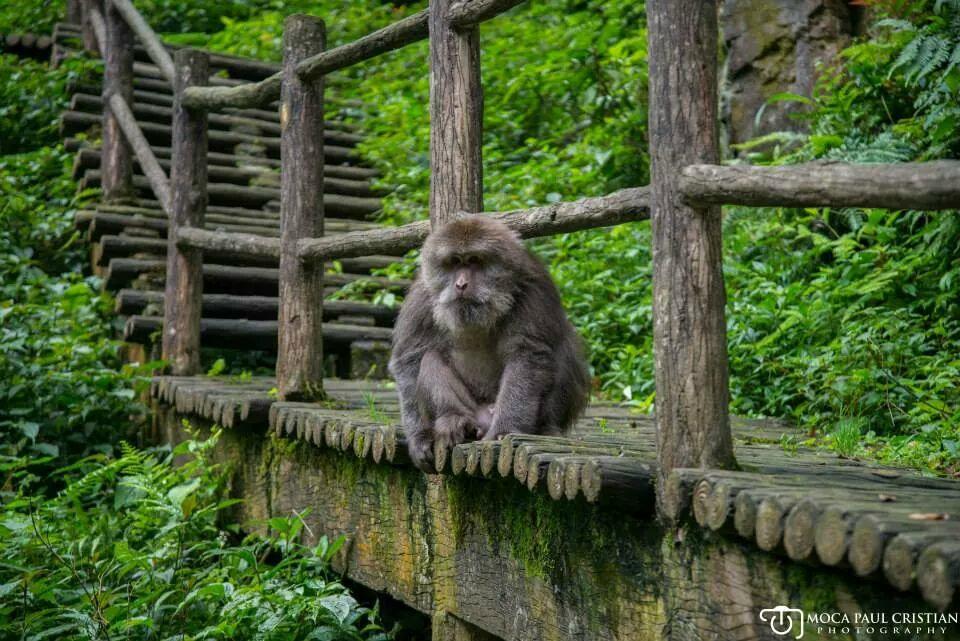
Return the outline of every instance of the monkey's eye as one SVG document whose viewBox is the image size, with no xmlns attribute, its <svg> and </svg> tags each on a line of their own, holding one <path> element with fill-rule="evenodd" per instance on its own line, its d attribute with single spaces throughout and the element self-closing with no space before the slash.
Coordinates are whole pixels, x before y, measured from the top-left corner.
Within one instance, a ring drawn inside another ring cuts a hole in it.
<svg viewBox="0 0 960 641">
<path fill-rule="evenodd" d="M 466 260 L 467 264 L 472 265 L 479 265 L 481 261 L 479 257 L 475 255 L 470 255 Z"/>
<path fill-rule="evenodd" d="M 449 263 L 453 266 L 458 266 L 463 263 L 462 262 L 461 258 L 459 256 L 455 255 L 449 259 Z"/>
</svg>

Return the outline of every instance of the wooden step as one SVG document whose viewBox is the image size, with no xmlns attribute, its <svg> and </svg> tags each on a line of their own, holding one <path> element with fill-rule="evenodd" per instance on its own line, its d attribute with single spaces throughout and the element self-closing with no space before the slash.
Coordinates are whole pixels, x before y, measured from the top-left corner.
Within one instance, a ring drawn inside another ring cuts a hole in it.
<svg viewBox="0 0 960 641">
<path fill-rule="evenodd" d="M 216 319 L 201 319 L 201 345 L 207 347 L 275 352 L 277 347 L 277 320 Z M 390 328 L 351 325 L 335 323 L 323 323 L 323 340 L 333 346 L 343 348 L 356 341 L 390 341 L 393 332 Z M 162 316 L 132 316 L 127 319 L 124 329 L 123 341 L 145 345 L 156 341 L 154 337 L 162 330 Z"/>
<path fill-rule="evenodd" d="M 204 317 L 226 319 L 244 318 L 252 320 L 276 320 L 278 316 L 278 301 L 277 297 L 259 296 L 237 296 L 225 294 L 205 294 L 203 296 L 202 312 Z M 335 321 L 341 317 L 370 317 L 378 327 L 391 327 L 397 316 L 398 309 L 359 301 L 333 300 L 324 302 L 323 308 L 324 320 Z M 123 289 L 116 294 L 115 312 L 123 316 L 143 315 L 148 307 L 158 311 L 163 309 L 164 295 L 162 291 Z"/>
<path fill-rule="evenodd" d="M 277 268 L 261 267 L 242 267 L 226 265 L 206 264 L 203 267 L 203 291 L 211 293 L 225 293 L 239 295 L 249 294 L 271 296 L 278 296 L 278 272 Z M 141 276 L 151 276 L 161 280 L 164 276 L 166 267 L 166 260 L 151 259 L 117 258 L 109 261 L 104 278 L 104 288 L 110 291 L 115 291 L 128 286 L 131 282 Z M 375 288 L 403 291 L 410 287 L 411 281 L 404 279 L 396 279 L 340 273 L 327 273 L 324 277 L 324 283 L 329 293 L 333 293 L 337 288 L 359 280 L 368 282 Z"/>
</svg>

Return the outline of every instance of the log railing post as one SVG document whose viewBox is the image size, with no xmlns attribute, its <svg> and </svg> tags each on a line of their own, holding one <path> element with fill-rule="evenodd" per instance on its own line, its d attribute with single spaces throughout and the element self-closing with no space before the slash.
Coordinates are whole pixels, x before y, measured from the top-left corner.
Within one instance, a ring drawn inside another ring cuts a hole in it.
<svg viewBox="0 0 960 641">
<path fill-rule="evenodd" d="M 323 236 L 324 231 L 323 176 L 324 160 L 323 137 L 324 124 L 323 77 L 313 80 L 302 80 L 295 69 L 300 61 L 323 50 L 325 46 L 325 26 L 321 20 L 303 15 L 292 15 L 285 20 L 283 38 L 283 76 L 281 94 L 281 230 L 279 276 L 279 304 L 277 382 L 279 397 L 285 400 L 309 400 L 323 398 L 323 350 L 322 337 L 323 261 L 299 261 L 297 243 L 301 239 Z"/>
<path fill-rule="evenodd" d="M 133 174 L 133 153 L 130 145 L 124 136 L 119 123 L 109 106 L 111 95 L 120 95 L 131 107 L 133 98 L 133 33 L 111 2 L 107 0 L 105 17 L 106 31 L 106 41 L 104 55 L 103 101 L 104 105 L 101 165 L 103 200 L 107 202 L 116 202 L 131 199 L 134 195 L 132 180 Z"/>
<path fill-rule="evenodd" d="M 459 211 L 478 212 L 483 210 L 482 187 L 482 127 L 483 105 L 480 69 L 479 27 L 473 25 L 457 31 L 450 22 L 450 10 L 453 0 L 430 0 L 429 12 L 430 74 L 430 125 L 431 169 L 430 218 L 433 228 L 448 221 Z"/>
<path fill-rule="evenodd" d="M 693 207 L 684 202 L 677 186 L 681 168 L 692 163 L 718 163 L 717 84 L 718 23 L 716 0 L 650 0 L 647 4 L 649 51 L 649 145 L 651 152 L 651 214 L 653 234 L 654 284 L 654 335 L 657 442 L 659 467 L 658 500 L 663 506 L 665 479 L 672 469 L 680 467 L 728 468 L 735 464 L 728 414 L 728 363 L 725 318 L 725 292 L 722 272 L 721 213 L 719 206 Z"/>
<path fill-rule="evenodd" d="M 162 355 L 173 375 L 194 375 L 200 370 L 200 327 L 202 292 L 202 250 L 194 248 L 181 248 L 176 241 L 178 229 L 182 227 L 202 228 L 207 201 L 207 138 L 208 118 L 206 112 L 186 108 L 183 103 L 183 94 L 186 87 L 207 84 L 209 76 L 209 56 L 197 50 L 181 49 L 175 55 L 174 100 L 172 128 L 172 160 L 170 186 L 171 198 L 171 210 L 169 214 L 166 283 L 164 299 L 164 321 L 162 343 Z"/>
<path fill-rule="evenodd" d="M 100 44 L 97 39 L 96 31 L 94 27 L 92 15 L 95 9 L 103 13 L 103 0 L 82 0 L 81 9 L 81 37 L 84 50 L 91 55 L 100 55 Z"/>
<path fill-rule="evenodd" d="M 67 0 L 65 18 L 67 23 L 78 25 L 82 25 L 83 19 L 83 8 L 81 0 Z"/>
</svg>

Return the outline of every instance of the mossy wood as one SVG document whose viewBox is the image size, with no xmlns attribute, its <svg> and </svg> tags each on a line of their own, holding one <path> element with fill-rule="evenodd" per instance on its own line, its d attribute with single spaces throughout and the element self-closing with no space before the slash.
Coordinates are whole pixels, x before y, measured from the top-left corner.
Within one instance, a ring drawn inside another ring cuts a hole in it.
<svg viewBox="0 0 960 641">
<path fill-rule="evenodd" d="M 425 475 L 413 468 L 403 454 L 401 436 L 374 400 L 391 394 L 389 389 L 351 381 L 327 381 L 328 404 L 271 402 L 265 390 L 269 380 L 238 382 L 168 377 L 154 380 L 153 393 L 158 400 L 154 438 L 175 442 L 185 437 L 181 420 L 184 416 L 205 434 L 212 417 L 231 420 L 234 427 L 224 430 L 217 445 L 217 458 L 232 469 L 230 492 L 244 500 L 230 516 L 257 529 L 268 518 L 306 512 L 306 537 L 345 536 L 346 544 L 333 563 L 352 580 L 387 593 L 434 618 L 434 639 L 551 639 L 775 639 L 757 616 L 760 609 L 783 603 L 817 612 L 915 612 L 933 608 L 879 581 L 863 581 L 850 572 L 837 573 L 761 551 L 749 541 L 684 520 L 679 530 L 663 530 L 655 521 L 651 504 L 634 506 L 628 517 L 619 503 L 556 500 L 543 488 L 519 483 L 511 476 Z M 467 627 L 453 636 L 436 618 L 446 616 Z M 750 425 L 737 422 L 736 433 L 749 435 Z M 237 421 L 243 406 L 248 407 L 245 421 Z M 605 459 L 582 455 L 585 463 Z M 808 638 L 828 638 L 809 630 Z M 478 451 L 491 444 L 475 444 Z"/>
</svg>

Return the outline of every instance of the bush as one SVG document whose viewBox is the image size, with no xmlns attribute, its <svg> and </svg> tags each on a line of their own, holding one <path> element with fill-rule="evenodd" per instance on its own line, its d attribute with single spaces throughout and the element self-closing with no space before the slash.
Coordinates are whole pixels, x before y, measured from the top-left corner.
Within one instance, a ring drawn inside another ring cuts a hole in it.
<svg viewBox="0 0 960 641">
<path fill-rule="evenodd" d="M 40 502 L 21 496 L 4 505 L 0 530 L 5 542 L 0 555 L 0 638 L 114 639 L 342 640 L 390 638 L 376 622 L 378 612 L 360 606 L 328 570 L 329 561 L 344 541 L 329 542 L 324 537 L 315 548 L 299 544 L 303 515 L 269 520 L 266 536 L 248 536 L 238 544 L 231 544 L 234 535 L 217 527 L 217 516 L 233 502 L 221 500 L 227 477 L 209 456 L 217 436 L 205 441 L 186 441 L 172 451 L 145 452 L 123 445 L 123 455 L 113 461 L 98 455 L 77 464 L 90 472 L 69 482 L 56 498 Z"/>
</svg>

